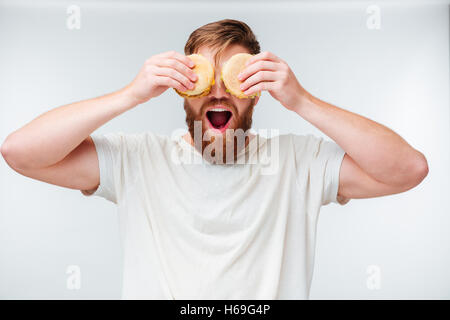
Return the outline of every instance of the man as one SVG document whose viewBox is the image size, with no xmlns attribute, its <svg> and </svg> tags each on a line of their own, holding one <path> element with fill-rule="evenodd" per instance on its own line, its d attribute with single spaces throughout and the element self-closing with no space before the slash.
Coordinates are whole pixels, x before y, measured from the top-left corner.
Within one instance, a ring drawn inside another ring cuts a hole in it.
<svg viewBox="0 0 450 320">
<path fill-rule="evenodd" d="M 286 62 L 269 52 L 262 52 L 252 30 L 243 22 L 227 19 L 205 25 L 191 34 L 185 47 L 185 54 L 199 53 L 211 61 L 215 69 L 215 83 L 207 96 L 185 99 L 184 106 L 189 130 L 185 135 L 171 138 L 148 132 L 137 134 L 114 133 L 90 136 L 93 131 L 117 116 L 160 95 L 169 88 L 185 91 L 192 88 L 197 79 L 192 70 L 192 61 L 184 55 L 172 51 L 155 55 L 147 60 L 137 76 L 130 84 L 116 92 L 97 98 L 62 106 L 45 113 L 8 136 L 1 148 L 2 155 L 13 169 L 28 177 L 103 197 L 118 205 L 124 252 L 123 298 L 164 299 L 308 299 L 314 264 L 315 234 L 320 207 L 331 202 L 344 204 L 353 198 L 368 198 L 404 192 L 419 184 L 428 173 L 426 158 L 394 132 L 378 123 L 320 100 L 309 93 L 301 86 Z M 259 158 L 272 144 L 274 137 L 266 139 L 249 135 L 244 144 L 233 156 L 234 164 L 222 164 L 205 161 L 179 161 L 189 155 L 203 160 L 205 150 L 216 141 L 229 141 L 226 135 L 213 130 L 207 114 L 213 108 L 226 109 L 231 115 L 227 129 L 247 131 L 251 126 L 252 111 L 259 99 L 238 99 L 227 92 L 220 78 L 221 65 L 233 55 L 241 52 L 254 54 L 241 75 L 242 89 L 247 95 L 266 90 L 284 107 L 292 111 L 292 116 L 304 118 L 335 141 L 329 141 L 309 135 L 283 135 L 276 138 L 278 153 L 270 152 L 269 161 L 276 162 L 275 171 L 264 174 L 262 162 L 237 164 L 237 160 Z M 200 124 L 201 148 L 195 145 L 195 123 Z M 212 139 L 202 139 L 209 132 Z M 256 148 L 248 147 L 257 140 Z"/>
</svg>

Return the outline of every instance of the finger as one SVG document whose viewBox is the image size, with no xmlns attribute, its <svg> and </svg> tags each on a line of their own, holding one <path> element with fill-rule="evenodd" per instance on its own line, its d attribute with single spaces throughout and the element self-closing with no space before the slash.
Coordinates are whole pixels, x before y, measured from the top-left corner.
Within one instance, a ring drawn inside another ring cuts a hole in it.
<svg viewBox="0 0 450 320">
<path fill-rule="evenodd" d="M 240 81 L 244 81 L 250 76 L 257 72 L 262 70 L 275 71 L 278 69 L 278 64 L 274 62 L 265 60 L 260 60 L 248 66 L 237 76 Z"/>
<path fill-rule="evenodd" d="M 274 81 L 279 79 L 279 75 L 277 72 L 271 71 L 259 71 L 253 75 L 240 85 L 240 89 L 243 91 L 247 90 L 247 89 L 256 84 L 260 82 L 267 81 Z"/>
<path fill-rule="evenodd" d="M 241 82 L 240 88 L 242 91 L 246 90 L 250 87 L 262 81 L 274 81 L 280 79 L 280 75 L 279 72 L 273 71 L 258 71 L 242 83 Z"/>
<path fill-rule="evenodd" d="M 186 76 L 174 69 L 167 67 L 155 67 L 155 69 L 154 74 L 160 76 L 164 76 L 172 78 L 180 83 L 187 88 L 191 88 L 190 89 L 194 88 L 194 83 L 189 80 Z"/>
<path fill-rule="evenodd" d="M 260 82 L 257 84 L 244 91 L 244 94 L 249 95 L 265 90 L 270 91 L 268 90 L 273 90 L 275 87 L 275 81 L 270 81 L 266 82 Z"/>
<path fill-rule="evenodd" d="M 259 60 L 269 60 L 275 62 L 281 62 L 281 61 L 277 56 L 270 52 L 266 51 L 265 51 L 251 57 L 244 66 L 248 66 Z"/>
<path fill-rule="evenodd" d="M 162 54 L 161 53 L 161 57 L 166 58 L 172 58 L 177 60 L 184 64 L 188 67 L 191 68 L 195 66 L 195 63 L 190 59 L 186 56 L 175 51 L 169 51 Z"/>
<path fill-rule="evenodd" d="M 166 58 L 164 59 L 160 59 L 155 61 L 155 64 L 160 67 L 169 67 L 175 69 L 186 77 L 195 82 L 197 79 L 197 75 L 189 68 L 184 64 L 175 59 L 170 58 Z"/>
<path fill-rule="evenodd" d="M 188 89 L 182 84 L 178 81 L 170 77 L 162 76 L 157 76 L 155 79 L 155 84 L 159 86 L 164 86 L 171 87 L 177 89 L 182 92 L 188 91 Z"/>
</svg>

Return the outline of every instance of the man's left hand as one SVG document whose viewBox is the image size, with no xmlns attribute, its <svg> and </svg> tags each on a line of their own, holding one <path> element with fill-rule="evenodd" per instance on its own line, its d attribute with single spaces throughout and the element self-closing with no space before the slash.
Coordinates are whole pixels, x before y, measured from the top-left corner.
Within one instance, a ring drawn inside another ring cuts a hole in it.
<svg viewBox="0 0 450 320">
<path fill-rule="evenodd" d="M 239 74 L 238 79 L 243 82 L 241 85 L 241 89 L 247 96 L 266 89 L 272 96 L 288 109 L 294 111 L 300 106 L 304 97 L 308 94 L 305 89 L 301 86 L 294 74 L 286 62 L 276 56 L 272 53 L 267 51 L 255 55 L 249 59 L 244 70 Z"/>
</svg>

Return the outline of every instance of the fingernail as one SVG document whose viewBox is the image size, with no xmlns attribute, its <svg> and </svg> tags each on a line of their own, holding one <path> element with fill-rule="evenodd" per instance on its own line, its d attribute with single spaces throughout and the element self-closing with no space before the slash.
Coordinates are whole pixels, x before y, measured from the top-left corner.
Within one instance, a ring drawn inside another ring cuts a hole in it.
<svg viewBox="0 0 450 320">
<path fill-rule="evenodd" d="M 246 87 L 242 84 L 240 86 L 241 91 L 242 90 Z"/>
<path fill-rule="evenodd" d="M 238 79 L 241 80 L 242 78 L 242 73 L 238 74 Z"/>
</svg>

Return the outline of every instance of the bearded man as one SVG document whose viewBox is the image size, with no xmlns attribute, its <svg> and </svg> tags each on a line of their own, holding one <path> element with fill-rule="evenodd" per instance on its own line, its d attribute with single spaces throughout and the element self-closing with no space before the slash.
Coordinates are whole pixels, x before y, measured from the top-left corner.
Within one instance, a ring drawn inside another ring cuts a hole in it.
<svg viewBox="0 0 450 320">
<path fill-rule="evenodd" d="M 148 59 L 134 80 L 120 90 L 104 96 L 59 107 L 47 112 L 9 135 L 2 145 L 1 153 L 11 168 L 26 176 L 60 186 L 80 190 L 86 196 L 97 195 L 117 204 L 120 220 L 124 260 L 122 299 L 308 299 L 313 273 L 317 222 L 321 206 L 334 202 L 343 205 L 351 199 L 377 197 L 407 191 L 420 183 L 427 176 L 428 168 L 426 158 L 393 131 L 378 123 L 325 102 L 312 95 L 301 86 L 287 62 L 270 52 L 260 52 L 260 46 L 249 26 L 241 21 L 227 19 L 207 24 L 192 32 L 185 46 L 184 54 L 172 51 L 154 55 Z M 136 134 L 112 133 L 101 135 L 90 135 L 98 128 L 126 111 L 157 97 L 170 88 L 184 92 L 193 88 L 197 77 L 193 71 L 194 63 L 186 56 L 198 52 L 211 62 L 215 70 L 215 82 L 208 95 L 183 100 L 188 128 L 186 133 L 173 138 L 149 132 Z M 304 118 L 334 141 L 309 135 L 286 134 L 275 137 L 264 137 L 250 132 L 253 110 L 261 97 L 239 99 L 228 93 L 220 77 L 220 71 L 224 62 L 237 53 L 248 53 L 253 55 L 239 77 L 246 96 L 267 90 L 279 105 L 291 111 L 290 116 Z M 264 171 L 267 161 L 274 166 L 269 173 Z M 241 139 L 232 132 L 241 132 Z"/>
</svg>

